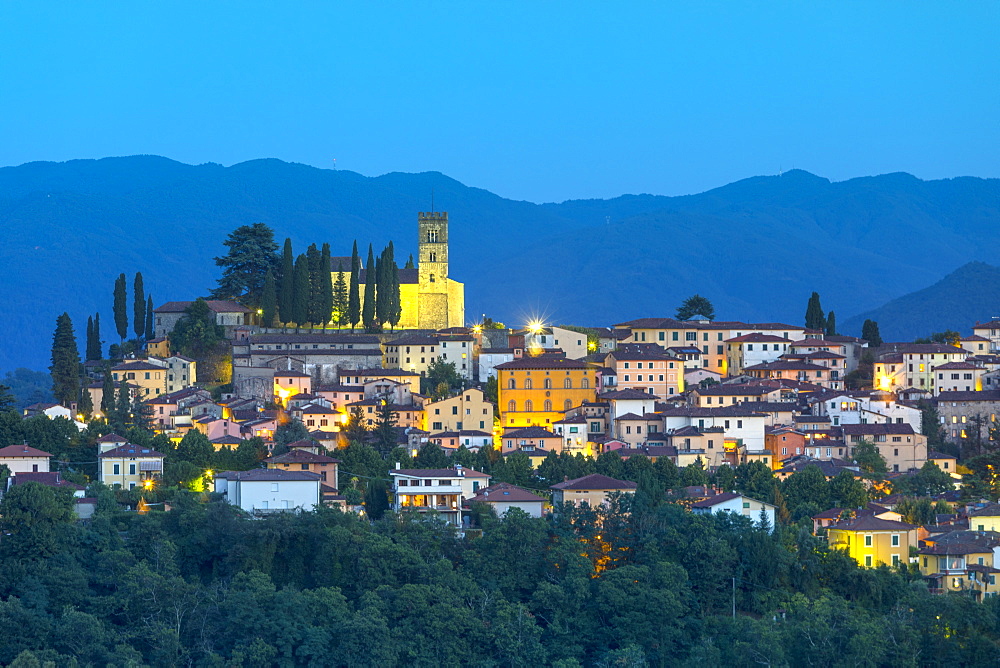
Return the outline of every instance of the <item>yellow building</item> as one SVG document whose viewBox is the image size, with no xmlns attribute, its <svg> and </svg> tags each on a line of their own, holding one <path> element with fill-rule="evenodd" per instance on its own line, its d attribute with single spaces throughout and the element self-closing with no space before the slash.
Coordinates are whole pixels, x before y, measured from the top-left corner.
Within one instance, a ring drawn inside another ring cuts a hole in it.
<svg viewBox="0 0 1000 668">
<path fill-rule="evenodd" d="M 634 482 L 614 479 L 600 474 L 592 474 L 584 477 L 555 484 L 549 488 L 553 491 L 552 504 L 557 507 L 565 502 L 576 506 L 587 504 L 591 509 L 606 504 L 610 493 L 634 494 L 638 485 Z"/>
<path fill-rule="evenodd" d="M 875 567 L 881 564 L 893 565 L 908 564 L 910 549 L 917 546 L 916 526 L 901 522 L 881 519 L 868 515 L 830 525 L 827 529 L 828 545 L 834 549 L 845 549 L 851 557 L 861 565 L 867 567 Z"/>
<path fill-rule="evenodd" d="M 918 550 L 919 568 L 921 573 L 928 581 L 931 593 L 947 593 L 952 592 L 968 594 L 979 600 L 997 595 L 1000 590 L 997 580 L 1000 569 L 996 568 L 995 550 L 1000 547 L 1000 535 L 991 531 L 974 531 L 955 531 L 925 539 L 925 546 Z"/>
<path fill-rule="evenodd" d="M 664 348 L 684 346 L 692 346 L 700 349 L 702 368 L 720 373 L 724 376 L 731 375 L 728 365 L 726 340 L 753 333 L 775 335 L 791 342 L 805 338 L 805 328 L 779 323 L 747 323 L 736 321 L 722 321 L 694 320 L 680 321 L 673 318 L 642 318 L 614 325 L 618 329 L 627 329 L 632 332 L 627 342 L 642 343 L 655 343 Z"/>
<path fill-rule="evenodd" d="M 160 358 L 167 358 L 170 354 L 168 337 L 163 336 L 150 339 L 146 341 L 146 351 L 148 355 Z"/>
<path fill-rule="evenodd" d="M 114 381 L 126 382 L 130 385 L 138 388 L 138 398 L 142 400 L 166 393 L 167 384 L 166 379 L 168 370 L 163 367 L 143 361 L 124 362 L 111 368 L 111 372 Z"/>
<path fill-rule="evenodd" d="M 483 391 L 472 387 L 453 397 L 424 404 L 424 423 L 421 429 L 431 432 L 473 430 L 492 432 L 494 418 L 494 405 L 486 400 Z"/>
<path fill-rule="evenodd" d="M 995 503 L 991 503 L 969 514 L 969 528 L 971 531 L 984 532 L 1000 532 L 1000 504 Z"/>
<path fill-rule="evenodd" d="M 439 352 L 439 344 L 437 338 L 417 333 L 406 335 L 383 344 L 383 366 L 388 369 L 399 369 L 425 376 L 430 365 L 438 360 Z"/>
<path fill-rule="evenodd" d="M 102 483 L 111 487 L 118 486 L 124 489 L 129 489 L 146 484 L 153 484 L 154 479 L 162 475 L 164 455 L 150 448 L 133 444 L 126 443 L 113 447 L 114 443 L 99 443 L 100 450 L 99 459 L 100 463 L 99 478 Z"/>
<path fill-rule="evenodd" d="M 544 355 L 536 357 L 526 357 L 497 365 L 499 408 L 501 412 L 501 427 L 506 428 L 536 426 L 548 426 L 564 418 L 564 412 L 585 402 L 595 401 L 596 395 L 595 371 L 585 362 L 554 356 Z"/>
<path fill-rule="evenodd" d="M 418 217 L 418 256 L 417 267 L 413 269 L 399 268 L 401 318 L 396 328 L 434 330 L 464 326 L 464 285 L 449 278 L 448 212 L 419 212 Z M 350 258 L 336 258 L 336 266 L 330 266 L 334 285 L 338 279 L 338 267 L 343 269 L 345 283 L 350 283 Z M 359 290 L 363 305 L 365 297 L 366 270 L 371 269 L 362 267 L 359 278 Z"/>
</svg>

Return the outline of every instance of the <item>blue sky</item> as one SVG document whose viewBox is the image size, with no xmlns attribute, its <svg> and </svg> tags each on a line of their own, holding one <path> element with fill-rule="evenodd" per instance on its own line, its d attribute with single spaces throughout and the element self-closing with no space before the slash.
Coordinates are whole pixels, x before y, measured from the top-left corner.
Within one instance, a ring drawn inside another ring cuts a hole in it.
<svg viewBox="0 0 1000 668">
<path fill-rule="evenodd" d="M 0 11 L 0 165 L 144 153 L 164 155 L 185 162 L 230 164 L 262 156 L 352 170 L 372 176 L 392 171 L 437 171 L 504 196 L 541 202 L 635 193 L 680 194 L 700 191 L 744 177 L 797 167 L 834 179 L 904 170 L 923 178 L 1000 175 L 1000 51 L 995 44 L 1000 10 L 998 3 L 828 2 L 441 2 L 3 2 Z"/>
</svg>

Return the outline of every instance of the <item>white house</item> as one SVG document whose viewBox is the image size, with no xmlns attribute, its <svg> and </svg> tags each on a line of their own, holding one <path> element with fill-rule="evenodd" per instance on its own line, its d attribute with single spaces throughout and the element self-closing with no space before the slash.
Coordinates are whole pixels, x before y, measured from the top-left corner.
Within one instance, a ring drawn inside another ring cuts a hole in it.
<svg viewBox="0 0 1000 668">
<path fill-rule="evenodd" d="M 830 417 L 830 426 L 865 424 L 909 424 L 918 434 L 921 429 L 921 409 L 898 402 L 891 392 L 874 391 L 869 394 L 849 393 L 824 395 L 811 402 L 814 415 Z"/>
<path fill-rule="evenodd" d="M 485 382 L 491 377 L 497 377 L 496 367 L 497 365 L 510 362 L 521 357 L 524 349 L 506 348 L 481 348 L 478 360 L 478 378 L 481 382 Z"/>
<path fill-rule="evenodd" d="M 536 518 L 541 518 L 545 499 L 527 490 L 508 483 L 501 482 L 481 490 L 479 494 L 469 500 L 469 504 L 476 503 L 486 503 L 493 507 L 498 517 L 503 516 L 510 508 L 517 508 Z"/>
<path fill-rule="evenodd" d="M 728 373 L 732 376 L 739 375 L 747 367 L 775 361 L 788 351 L 790 343 L 787 339 L 769 334 L 757 333 L 751 333 L 725 340 L 727 355 Z"/>
<path fill-rule="evenodd" d="M 5 465 L 12 474 L 46 472 L 50 470 L 49 463 L 51 454 L 29 446 L 25 445 L 11 445 L 0 449 L 0 464 Z"/>
<path fill-rule="evenodd" d="M 320 502 L 321 475 L 307 471 L 293 471 L 278 469 L 253 469 L 248 471 L 225 471 L 217 473 L 215 477 L 215 492 L 223 494 L 227 502 L 238 506 L 245 511 L 255 514 L 295 511 L 312 511 Z"/>
<path fill-rule="evenodd" d="M 728 512 L 749 517 L 757 526 L 761 525 L 761 513 L 763 513 L 772 532 L 775 528 L 775 506 L 764 502 L 759 501 L 734 493 L 723 493 L 695 503 L 691 507 L 693 513 L 706 514 Z"/>
<path fill-rule="evenodd" d="M 458 465 L 444 469 L 402 469 L 398 468 L 389 472 L 393 480 L 393 509 L 397 511 L 412 510 L 422 514 L 436 511 L 447 521 L 457 526 L 461 526 L 461 506 L 467 500 L 475 496 L 488 485 L 490 476 Z"/>
<path fill-rule="evenodd" d="M 474 338 L 470 335 L 439 335 L 438 339 L 439 351 L 438 361 L 445 363 L 453 363 L 459 376 L 467 380 L 473 380 L 474 370 Z"/>
</svg>

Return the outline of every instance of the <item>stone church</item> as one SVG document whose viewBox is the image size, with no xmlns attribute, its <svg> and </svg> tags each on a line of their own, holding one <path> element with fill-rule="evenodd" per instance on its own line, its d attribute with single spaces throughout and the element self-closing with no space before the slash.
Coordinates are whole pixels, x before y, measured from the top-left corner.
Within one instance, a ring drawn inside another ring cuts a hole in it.
<svg viewBox="0 0 1000 668">
<path fill-rule="evenodd" d="M 416 329 L 434 330 L 465 326 L 464 284 L 449 278 L 448 212 L 419 212 L 418 217 L 418 244 L 417 267 L 413 269 L 399 268 L 401 316 L 397 329 Z M 343 267 L 346 284 L 350 282 L 350 257 L 332 258 L 331 267 L 334 284 L 338 278 L 338 267 Z M 363 267 L 359 277 L 359 290 L 364 304 L 366 272 L 367 268 Z"/>
</svg>

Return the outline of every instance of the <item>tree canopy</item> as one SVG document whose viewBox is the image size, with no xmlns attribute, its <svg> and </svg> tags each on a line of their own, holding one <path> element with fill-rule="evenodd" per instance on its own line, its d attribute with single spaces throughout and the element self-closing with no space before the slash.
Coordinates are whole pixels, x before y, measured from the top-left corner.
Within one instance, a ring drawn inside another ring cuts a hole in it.
<svg viewBox="0 0 1000 668">
<path fill-rule="evenodd" d="M 698 294 L 695 294 L 684 301 L 677 309 L 675 316 L 678 320 L 688 320 L 697 315 L 705 316 L 709 320 L 714 320 L 716 316 L 714 307 L 708 299 Z"/>
<path fill-rule="evenodd" d="M 232 232 L 223 243 L 229 249 L 226 255 L 214 258 L 216 265 L 222 269 L 222 275 L 211 295 L 217 299 L 234 299 L 247 306 L 258 307 L 261 303 L 264 279 L 268 270 L 279 271 L 278 247 L 272 229 L 263 223 L 241 226 Z"/>
</svg>

